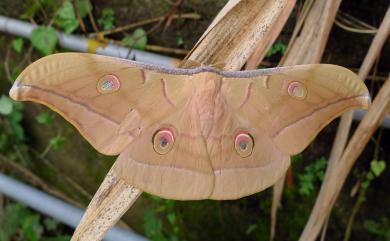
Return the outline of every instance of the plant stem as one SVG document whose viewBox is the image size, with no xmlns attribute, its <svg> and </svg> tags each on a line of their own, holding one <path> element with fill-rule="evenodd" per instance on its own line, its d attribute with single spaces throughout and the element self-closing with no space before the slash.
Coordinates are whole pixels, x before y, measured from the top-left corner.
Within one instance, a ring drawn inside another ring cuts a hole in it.
<svg viewBox="0 0 390 241">
<path fill-rule="evenodd" d="M 365 200 L 366 193 L 368 186 L 370 182 L 369 181 L 367 187 L 361 187 L 356 203 L 355 203 L 348 221 L 347 228 L 346 228 L 343 241 L 349 241 L 351 234 L 354 222 L 356 215 L 362 204 Z"/>
</svg>

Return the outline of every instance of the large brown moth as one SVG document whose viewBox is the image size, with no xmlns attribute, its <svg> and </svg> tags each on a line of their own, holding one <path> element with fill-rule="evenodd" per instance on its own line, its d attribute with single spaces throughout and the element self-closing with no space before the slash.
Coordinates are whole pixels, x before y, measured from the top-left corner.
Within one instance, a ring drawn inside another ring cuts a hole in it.
<svg viewBox="0 0 390 241">
<path fill-rule="evenodd" d="M 119 155 L 113 170 L 129 184 L 142 190 L 162 197 L 183 200 L 206 199 L 235 199 L 258 192 L 274 184 L 285 172 L 290 164 L 290 155 L 301 152 L 324 126 L 345 111 L 357 108 L 367 108 L 370 101 L 368 90 L 361 80 L 352 72 L 339 66 L 314 64 L 247 71 L 223 71 L 213 67 L 201 67 L 190 69 L 160 67 L 121 59 L 90 54 L 72 53 L 63 53 L 42 58 L 25 69 L 16 80 L 9 94 L 14 100 L 28 100 L 42 103 L 59 113 L 76 127 L 98 152 L 109 155 Z"/>
</svg>

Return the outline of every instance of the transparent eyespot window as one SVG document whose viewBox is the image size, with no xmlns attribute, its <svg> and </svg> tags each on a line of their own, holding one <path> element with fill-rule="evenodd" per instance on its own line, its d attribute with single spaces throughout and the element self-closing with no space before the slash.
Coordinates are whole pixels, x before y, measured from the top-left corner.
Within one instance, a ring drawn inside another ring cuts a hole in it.
<svg viewBox="0 0 390 241">
<path fill-rule="evenodd" d="M 307 90 L 304 84 L 298 81 L 293 81 L 289 83 L 288 88 L 288 94 L 292 97 L 298 99 L 303 99 L 305 98 L 307 94 Z"/>
<path fill-rule="evenodd" d="M 107 94 L 115 92 L 119 90 L 121 85 L 119 78 L 114 75 L 110 74 L 108 75 L 106 75 L 100 78 L 97 84 L 97 89 L 100 93 L 105 94 Z"/>
</svg>

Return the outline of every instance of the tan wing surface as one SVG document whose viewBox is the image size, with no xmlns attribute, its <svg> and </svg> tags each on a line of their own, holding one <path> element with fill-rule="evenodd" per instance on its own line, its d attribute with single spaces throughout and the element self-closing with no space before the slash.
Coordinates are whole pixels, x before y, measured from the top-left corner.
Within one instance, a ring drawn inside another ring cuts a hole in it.
<svg viewBox="0 0 390 241">
<path fill-rule="evenodd" d="M 142 130 L 142 132 L 126 149 L 119 157 L 115 165 L 116 172 L 130 184 L 147 192 L 166 198 L 184 200 L 204 199 L 209 197 L 213 189 L 214 183 L 214 177 L 210 163 L 205 141 L 201 134 L 199 119 L 197 116 L 197 108 L 193 101 L 189 100 L 181 109 L 168 117 L 162 119 L 151 126 Z M 167 153 L 162 155 L 156 152 L 154 148 L 153 138 L 159 130 L 165 128 L 169 129 L 173 132 L 175 141 L 171 150 Z"/>
<path fill-rule="evenodd" d="M 274 73 L 266 76 L 260 76 L 249 78 L 225 78 L 222 90 L 230 107 L 234 110 L 237 116 L 245 118 L 253 125 L 264 130 L 282 152 L 290 155 L 299 153 L 308 145 L 325 125 L 345 111 L 360 108 L 367 108 L 370 102 L 368 89 L 357 75 L 345 68 L 333 65 L 316 65 L 312 64 L 275 69 Z"/>
<path fill-rule="evenodd" d="M 184 88 L 186 82 L 181 75 L 170 75 L 142 68 L 130 62 L 114 58 L 90 54 L 72 53 L 64 53 L 47 56 L 33 63 L 20 74 L 10 92 L 10 96 L 16 100 L 30 100 L 44 104 L 59 113 L 76 127 L 87 140 L 100 152 L 110 155 L 119 154 L 137 134 L 139 129 L 143 126 L 147 126 L 160 119 L 173 113 L 188 96 L 188 89 Z M 115 91 L 102 92 L 98 85 L 99 81 L 112 74 L 118 79 L 119 88 Z"/>
<path fill-rule="evenodd" d="M 285 173 L 290 164 L 290 157 L 279 150 L 265 132 L 264 130 L 250 123 L 245 116 L 239 116 L 231 110 L 225 104 L 225 110 L 220 107 L 221 113 L 216 114 L 219 118 L 208 139 L 207 146 L 215 177 L 215 183 L 213 191 L 209 198 L 214 199 L 235 199 L 259 192 L 272 185 Z M 235 137 L 241 130 L 249 133 L 253 137 L 254 145 L 251 155 L 242 158 L 237 152 L 235 148 Z"/>
</svg>

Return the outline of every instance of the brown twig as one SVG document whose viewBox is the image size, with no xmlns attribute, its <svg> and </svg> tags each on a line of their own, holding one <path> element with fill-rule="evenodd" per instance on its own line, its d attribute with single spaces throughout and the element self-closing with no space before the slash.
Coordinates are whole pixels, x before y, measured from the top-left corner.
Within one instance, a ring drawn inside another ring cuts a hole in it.
<svg viewBox="0 0 390 241">
<path fill-rule="evenodd" d="M 76 190 L 86 198 L 91 199 L 92 197 L 92 195 L 78 184 L 69 177 L 65 175 L 64 177 L 64 181 L 65 181 L 69 184 Z M 49 167 L 57 173 L 59 174 L 62 173 L 57 167 L 53 165 L 51 161 L 44 156 L 41 155 L 38 151 L 33 148 L 30 148 L 31 151 L 33 155 L 41 160 Z"/>
<path fill-rule="evenodd" d="M 159 22 L 163 21 L 165 18 L 165 16 L 160 16 L 162 17 L 158 17 L 139 21 L 140 22 L 131 23 L 127 25 L 115 28 L 111 30 L 107 30 L 95 33 L 90 35 L 90 37 L 99 36 L 103 36 L 112 34 L 125 31 L 134 28 L 138 27 L 152 23 Z M 188 13 L 184 14 L 176 14 L 171 17 L 174 19 L 192 19 L 196 20 L 200 18 L 200 15 L 199 15 L 195 13 Z"/>
<path fill-rule="evenodd" d="M 173 16 L 178 12 L 180 7 L 183 2 L 183 0 L 177 0 L 177 1 L 173 3 L 171 1 L 170 5 L 172 6 L 171 10 L 167 13 L 163 21 L 164 23 L 165 21 L 164 27 L 164 31 L 169 27 L 173 20 Z"/>
<path fill-rule="evenodd" d="M 336 25 L 343 29 L 347 31 L 358 33 L 367 34 L 375 34 L 378 30 L 378 29 L 364 22 L 345 13 L 341 12 L 340 11 L 335 22 Z"/>
<path fill-rule="evenodd" d="M 89 11 L 88 14 L 89 19 L 93 28 L 95 33 L 99 32 L 99 29 L 97 25 L 94 17 L 92 11 Z"/>
<path fill-rule="evenodd" d="M 156 45 L 152 45 L 148 44 L 146 47 L 146 50 L 148 50 L 156 52 L 164 53 L 169 54 L 184 55 L 188 54 L 189 50 L 180 49 L 176 48 L 170 48 Z"/>
<path fill-rule="evenodd" d="M 320 230 L 325 221 L 326 217 L 330 214 L 331 208 L 328 208 L 331 198 L 336 198 L 338 193 L 336 188 L 340 184 L 335 182 L 334 176 L 341 175 L 346 172 L 348 173 L 350 169 L 346 166 L 340 167 L 339 163 L 341 163 L 342 154 L 347 141 L 349 132 L 351 125 L 353 112 L 349 112 L 342 116 L 330 156 L 327 169 L 323 183 L 310 217 L 300 238 L 303 241 L 312 241 L 317 237 Z M 389 7 L 382 23 L 376 35 L 364 60 L 361 68 L 358 75 L 364 80 L 367 76 L 372 66 L 384 44 L 390 32 L 390 7 Z M 329 190 L 329 186 L 335 186 Z"/>
<path fill-rule="evenodd" d="M 61 5 L 61 7 L 57 8 L 50 20 L 48 24 L 49 27 L 53 25 L 57 16 L 59 11 L 63 5 L 65 4 L 66 0 L 62 0 L 60 7 Z"/>
<path fill-rule="evenodd" d="M 39 0 L 35 0 L 35 2 L 38 6 L 46 22 L 47 20 L 48 22 L 48 17 L 42 5 Z M 33 17 L 32 15 L 31 17 Z"/>
<path fill-rule="evenodd" d="M 10 160 L 6 157 L 0 154 L 0 165 L 1 165 L 11 171 L 13 171 L 17 173 L 25 178 L 34 185 L 38 186 L 39 187 L 43 190 L 70 203 L 71 203 L 76 206 L 81 208 L 84 206 L 83 205 L 67 197 L 65 194 L 58 190 L 54 189 L 49 186 L 41 179 L 32 172 L 23 166 L 19 164 L 16 162 Z"/>
<path fill-rule="evenodd" d="M 76 14 L 76 16 L 78 20 L 80 26 L 83 32 L 86 33 L 87 31 L 86 27 L 85 26 L 84 22 L 80 14 L 80 11 L 77 3 L 76 0 L 71 1 L 73 2 L 73 4 Z"/>
<path fill-rule="evenodd" d="M 9 64 L 10 47 L 9 45 L 7 48 L 5 59 L 4 62 L 4 68 L 6 75 L 7 78 L 10 83 L 13 83 L 13 80 L 10 69 Z"/>
</svg>

